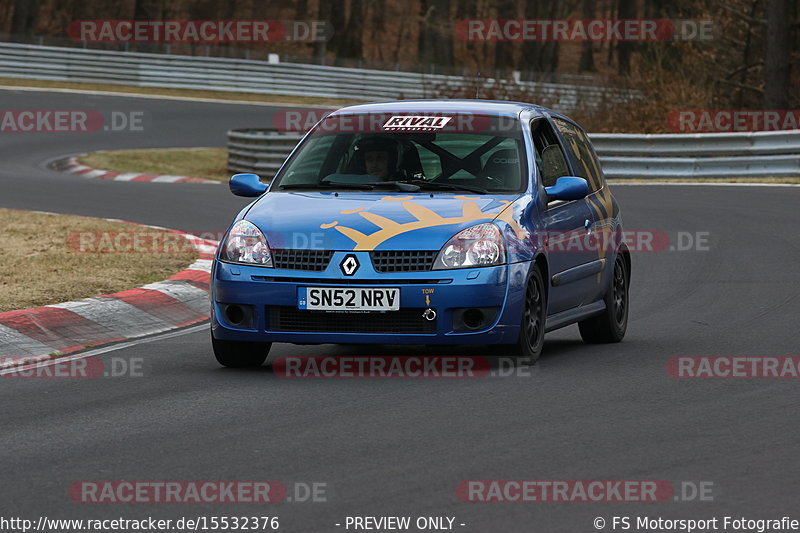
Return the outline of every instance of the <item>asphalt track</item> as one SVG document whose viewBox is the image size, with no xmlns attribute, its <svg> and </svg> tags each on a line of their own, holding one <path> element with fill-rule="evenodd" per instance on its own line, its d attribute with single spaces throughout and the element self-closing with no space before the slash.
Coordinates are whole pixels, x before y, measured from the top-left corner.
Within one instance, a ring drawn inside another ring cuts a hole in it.
<svg viewBox="0 0 800 533">
<path fill-rule="evenodd" d="M 283 531 L 343 531 L 347 515 L 455 516 L 456 530 L 467 532 L 590 532 L 596 516 L 605 518 L 611 531 L 611 516 L 682 518 L 740 517 L 776 518 L 797 513 L 800 488 L 798 381 L 790 379 L 679 380 L 664 370 L 668 357 L 680 355 L 799 355 L 797 335 L 800 300 L 799 187 L 620 186 L 615 188 L 627 229 L 709 232 L 709 250 L 634 254 L 630 324 L 626 339 L 619 345 L 586 346 L 574 326 L 548 335 L 544 356 L 528 375 L 464 380 L 287 380 L 266 369 L 253 372 L 222 369 L 214 362 L 206 330 L 152 340 L 100 355 L 142 362 L 142 377 L 83 379 L 0 379 L 0 451 L 4 459 L 0 497 L 1 515 L 28 518 L 174 518 L 182 516 L 279 515 Z M 274 109 L 267 107 L 38 92 L 0 91 L 4 109 L 146 110 L 152 118 L 145 133 L 45 134 L 0 134 L 0 206 L 119 218 L 191 231 L 223 230 L 242 202 L 221 185 L 102 182 L 48 171 L 43 165 L 53 157 L 95 149 L 223 145 L 226 128 L 267 123 Z M 70 484 L 83 480 L 277 480 L 290 488 L 295 481 L 327 483 L 327 502 L 288 502 L 264 506 L 241 504 L 77 504 L 67 495 Z M 648 479 L 713 483 L 713 501 L 646 503 L 463 503 L 455 497 L 456 484 L 468 479 L 605 480 Z M 408 354 L 408 348 L 275 345 L 273 355 Z M 480 349 L 416 349 L 415 353 L 481 354 Z"/>
</svg>

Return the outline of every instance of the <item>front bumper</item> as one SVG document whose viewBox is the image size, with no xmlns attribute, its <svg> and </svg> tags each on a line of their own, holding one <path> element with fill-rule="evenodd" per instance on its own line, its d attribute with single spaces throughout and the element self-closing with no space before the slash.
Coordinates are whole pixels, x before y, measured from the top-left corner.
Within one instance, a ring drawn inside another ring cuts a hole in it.
<svg viewBox="0 0 800 533">
<path fill-rule="evenodd" d="M 402 344 L 509 344 L 517 341 L 521 314 L 523 286 L 526 279 L 528 263 L 520 263 L 491 267 L 419 272 L 378 273 L 373 270 L 368 252 L 355 252 L 362 267 L 354 277 L 343 276 L 338 265 L 348 252 L 335 252 L 324 272 L 313 272 L 238 265 L 215 261 L 212 273 L 212 299 L 211 320 L 213 337 L 220 340 L 297 343 L 302 344 L 334 343 Z M 297 317 L 311 312 L 297 310 L 298 288 L 311 286 L 399 287 L 401 314 L 379 317 L 354 313 L 319 316 L 313 330 L 297 331 Z M 461 324 L 466 308 L 480 308 L 488 311 L 486 323 L 466 332 Z M 235 325 L 229 321 L 225 312 L 229 305 L 244 306 L 250 314 L 245 327 Z M 284 311 L 294 319 L 291 332 L 277 317 Z M 422 322 L 422 314 L 429 308 L 436 312 L 435 324 Z M 416 332 L 408 320 L 420 322 L 424 325 Z M 341 331 L 348 328 L 357 329 L 364 323 L 364 331 Z M 319 331 L 329 324 L 331 331 Z"/>
</svg>

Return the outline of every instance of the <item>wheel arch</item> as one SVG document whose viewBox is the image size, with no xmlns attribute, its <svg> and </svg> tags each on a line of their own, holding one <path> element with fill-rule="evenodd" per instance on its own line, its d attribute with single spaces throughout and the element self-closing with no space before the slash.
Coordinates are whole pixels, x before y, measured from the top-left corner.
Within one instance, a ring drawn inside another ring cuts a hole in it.
<svg viewBox="0 0 800 533">
<path fill-rule="evenodd" d="M 622 255 L 623 259 L 624 259 L 628 277 L 628 283 L 630 283 L 631 273 L 631 256 L 630 252 L 628 248 L 625 244 L 622 244 L 619 249 L 617 253 Z"/>
<path fill-rule="evenodd" d="M 545 254 L 541 253 L 537 254 L 533 261 L 533 265 L 538 266 L 542 274 L 546 295 L 549 299 L 549 294 L 551 282 L 549 272 L 549 266 Z"/>
</svg>

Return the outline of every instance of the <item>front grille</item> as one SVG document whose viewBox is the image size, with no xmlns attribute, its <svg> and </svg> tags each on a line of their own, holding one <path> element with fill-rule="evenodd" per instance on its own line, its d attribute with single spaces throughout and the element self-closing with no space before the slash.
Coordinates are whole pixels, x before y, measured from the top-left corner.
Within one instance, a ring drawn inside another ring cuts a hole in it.
<svg viewBox="0 0 800 533">
<path fill-rule="evenodd" d="M 358 313 L 343 313 L 320 311 L 301 310 L 291 306 L 267 306 L 267 330 L 272 331 L 288 331 L 344 333 L 436 333 L 436 320 L 426 320 L 423 316 L 424 308 L 403 308 L 398 311 Z"/>
<path fill-rule="evenodd" d="M 399 272 L 404 272 L 427 271 L 431 270 L 433 263 L 439 251 L 372 251 L 370 254 L 373 266 L 376 272 L 382 273 Z"/>
<path fill-rule="evenodd" d="M 292 249 L 283 249 L 281 250 L 273 250 L 273 263 L 275 268 L 292 270 L 313 271 L 319 272 L 326 269 L 334 251 L 326 250 Z"/>
</svg>

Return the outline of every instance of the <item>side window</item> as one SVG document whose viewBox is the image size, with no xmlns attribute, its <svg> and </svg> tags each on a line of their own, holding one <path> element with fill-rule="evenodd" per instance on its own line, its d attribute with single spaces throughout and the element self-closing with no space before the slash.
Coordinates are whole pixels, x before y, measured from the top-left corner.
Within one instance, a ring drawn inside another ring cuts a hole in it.
<svg viewBox="0 0 800 533">
<path fill-rule="evenodd" d="M 569 174 L 568 166 L 562 149 L 557 137 L 550 124 L 547 120 L 542 118 L 532 120 L 531 127 L 532 137 L 534 142 L 535 156 L 537 166 L 544 186 L 547 187 L 554 185 L 558 178 Z"/>
<path fill-rule="evenodd" d="M 591 143 L 582 129 L 569 122 L 556 118 L 554 121 L 559 131 L 561 132 L 572 155 L 577 175 L 586 179 L 589 184 L 589 191 L 590 193 L 598 190 L 604 186 L 602 171 Z"/>
</svg>

